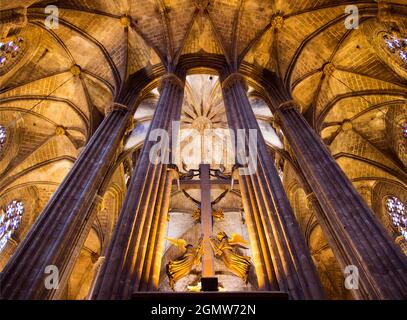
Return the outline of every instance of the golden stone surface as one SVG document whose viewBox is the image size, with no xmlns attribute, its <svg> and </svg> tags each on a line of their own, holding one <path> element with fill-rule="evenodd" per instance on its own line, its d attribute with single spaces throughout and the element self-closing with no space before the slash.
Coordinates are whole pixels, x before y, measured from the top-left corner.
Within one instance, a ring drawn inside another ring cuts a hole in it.
<svg viewBox="0 0 407 320">
<path fill-rule="evenodd" d="M 380 52 L 378 33 L 385 30 L 385 22 L 394 23 L 402 36 L 407 34 L 405 17 L 391 14 L 394 5 L 405 5 L 405 1 L 399 0 L 366 3 L 367 12 L 377 12 L 378 19 L 368 19 L 357 29 L 347 32 L 342 21 L 334 23 L 335 18 L 343 15 L 343 6 L 337 1 L 268 1 L 246 0 L 240 5 L 235 1 L 164 1 L 164 8 L 146 1 L 75 1 L 75 11 L 71 10 L 72 1 L 55 1 L 66 24 L 50 32 L 26 21 L 26 13 L 44 12 L 45 2 L 36 0 L 1 1 L 0 9 L 3 14 L 0 19 L 0 31 L 3 38 L 11 33 L 24 38 L 27 48 L 24 58 L 0 76 L 0 124 L 8 127 L 9 136 L 6 148 L 0 157 L 0 207 L 4 207 L 8 199 L 19 198 L 26 204 L 25 218 L 15 238 L 0 257 L 0 271 L 65 178 L 103 120 L 104 112 L 116 97 L 127 76 L 140 72 L 155 80 L 171 69 L 169 63 L 190 55 L 203 62 L 194 69 L 207 74 L 206 56 L 224 56 L 239 73 L 244 69 L 252 86 L 266 97 L 270 93 L 259 85 L 262 76 L 268 72 L 280 75 L 309 124 L 328 146 L 339 165 L 358 191 L 363 192 L 362 186 L 369 185 L 369 205 L 389 233 L 400 246 L 405 245 L 402 238 L 395 235 L 382 204 L 385 195 L 394 194 L 407 204 L 406 165 L 406 145 L 401 126 L 406 120 L 405 71 L 396 66 L 389 52 Z M 122 162 L 118 163 L 107 184 L 102 207 L 97 206 L 98 212 L 77 259 L 62 298 L 85 299 L 90 291 L 98 268 L 95 261 L 102 257 L 106 239 L 111 239 L 127 189 Z M 318 209 L 307 204 L 308 191 L 299 177 L 289 145 L 284 151 L 270 148 L 270 152 L 279 152 L 290 160 L 285 162 L 283 184 L 312 255 L 329 298 L 350 299 L 350 294 L 343 287 L 343 273 L 313 212 Z M 201 88 L 214 93 L 200 114 L 201 105 L 190 91 L 181 118 L 183 125 L 199 129 L 227 126 L 226 116 L 221 111 L 222 91 L 205 80 Z M 183 232 L 192 240 L 197 240 L 192 217 L 193 207 L 174 188 L 170 206 L 180 211 L 167 213 L 174 232 Z M 224 212 L 223 227 L 241 229 L 241 198 L 237 192 L 228 194 L 223 201 Z M 225 284 L 238 289 L 244 288 L 226 277 Z M 174 258 L 170 251 L 162 260 Z M 207 110 L 216 119 L 217 124 L 206 114 Z M 152 115 L 147 115 L 140 122 L 151 120 Z M 224 190 L 214 188 L 215 195 Z"/>
<path fill-rule="evenodd" d="M 343 131 L 347 131 L 352 130 L 353 126 L 351 121 L 349 120 L 345 120 L 342 124 L 342 129 Z"/>
<path fill-rule="evenodd" d="M 75 76 L 79 76 L 81 73 L 81 69 L 79 65 L 74 65 L 70 68 L 70 72 Z"/>
<path fill-rule="evenodd" d="M 61 136 L 66 134 L 66 132 L 65 128 L 61 126 L 57 126 L 55 130 L 55 134 L 58 136 Z"/>
<path fill-rule="evenodd" d="M 131 21 L 130 17 L 126 16 L 122 16 L 120 19 L 120 24 L 124 27 L 129 27 L 131 25 Z"/>
<path fill-rule="evenodd" d="M 281 29 L 284 25 L 284 18 L 282 16 L 276 15 L 278 16 L 273 17 L 271 24 L 273 28 L 277 29 Z"/>
<path fill-rule="evenodd" d="M 323 69 L 323 73 L 328 76 L 331 76 L 335 71 L 335 67 L 332 63 L 328 63 L 324 65 Z"/>
</svg>

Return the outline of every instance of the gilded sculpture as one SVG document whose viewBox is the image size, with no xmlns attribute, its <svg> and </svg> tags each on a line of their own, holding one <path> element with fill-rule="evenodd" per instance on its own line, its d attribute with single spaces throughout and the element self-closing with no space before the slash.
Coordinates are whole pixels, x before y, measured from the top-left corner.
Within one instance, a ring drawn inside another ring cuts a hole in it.
<svg viewBox="0 0 407 320">
<path fill-rule="evenodd" d="M 166 267 L 166 272 L 169 279 L 169 284 L 174 291 L 174 287 L 177 281 L 190 274 L 192 268 L 200 263 L 202 255 L 202 247 L 201 245 L 202 241 L 202 237 L 199 241 L 196 247 L 191 244 L 187 244 L 187 242 L 183 239 L 179 239 L 165 238 L 170 242 L 178 247 L 179 249 L 183 251 L 182 255 L 177 258 L 177 259 L 169 261 Z"/>
<path fill-rule="evenodd" d="M 247 249 L 246 245 L 249 243 L 241 236 L 237 234 L 233 234 L 230 239 L 225 232 L 219 232 L 216 237 L 211 237 L 210 242 L 214 251 L 216 257 L 222 259 L 225 265 L 231 272 L 239 277 L 247 284 L 248 279 L 248 275 L 250 270 L 251 264 L 251 257 L 241 255 L 236 252 L 237 247 L 242 247 Z"/>
</svg>

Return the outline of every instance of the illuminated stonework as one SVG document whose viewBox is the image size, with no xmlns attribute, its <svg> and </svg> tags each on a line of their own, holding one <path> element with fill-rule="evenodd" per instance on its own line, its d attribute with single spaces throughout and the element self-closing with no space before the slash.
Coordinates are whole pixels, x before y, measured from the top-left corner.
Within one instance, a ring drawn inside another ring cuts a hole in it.
<svg viewBox="0 0 407 320">
<path fill-rule="evenodd" d="M 190 75 L 186 77 L 186 87 L 181 118 L 181 130 L 179 138 L 181 150 L 179 167 L 183 168 L 182 162 L 189 168 L 197 168 L 201 162 L 206 161 L 212 164 L 212 168 L 220 165 L 226 167 L 226 171 L 230 171 L 234 162 L 230 148 L 231 144 L 221 89 L 218 77 L 206 74 L 199 75 Z"/>
<path fill-rule="evenodd" d="M 223 230 L 231 238 L 235 232 L 250 242 L 247 249 L 239 247 L 234 253 L 252 258 L 247 284 L 223 262 L 224 253 L 214 260 L 215 275 L 224 291 L 288 291 L 291 299 L 319 298 L 319 279 L 329 299 L 388 299 L 406 297 L 398 283 L 407 283 L 406 274 L 397 250 L 407 253 L 405 226 L 398 201 L 406 203 L 407 129 L 405 83 L 407 72 L 405 20 L 398 12 L 402 1 L 361 3 L 359 27 L 348 31 L 343 22 L 346 18 L 344 1 L 323 0 L 272 1 L 250 0 L 132 1 L 12 0 L 0 3 L 0 218 L 2 296 L 8 299 L 128 299 L 135 291 L 173 292 L 164 268 L 170 260 L 176 261 L 182 252 L 163 238 L 183 239 L 197 247 L 202 232 L 201 211 L 209 231 L 211 217 L 213 237 Z M 257 154 L 246 159 L 257 161 L 256 173 L 242 177 L 229 138 L 229 129 L 259 129 Z M 178 149 L 171 165 L 157 166 L 150 163 L 149 154 L 158 143 L 149 140 L 150 127 L 167 130 L 172 143 L 178 141 L 169 125 L 174 121 L 180 124 Z M 174 285 L 175 291 L 201 290 L 205 286 L 200 265 Z M 44 290 L 44 275 L 40 270 L 59 261 L 61 291 Z M 360 290 L 348 290 L 344 285 L 344 271 L 351 257 L 360 274 Z M 196 170 L 202 162 L 210 164 L 210 179 L 204 183 Z M 48 4 L 55 4 L 60 21 L 50 30 L 45 23 L 53 17 Z M 380 222 L 392 236 L 374 231 Z M 397 195 L 398 199 L 387 205 L 388 198 Z M 197 206 L 205 197 L 206 209 Z M 316 279 L 313 263 L 320 277 Z M 202 137 L 205 130 L 212 134 Z"/>
<path fill-rule="evenodd" d="M 198 117 L 194 119 L 192 123 L 192 127 L 196 130 L 199 131 L 200 134 L 202 134 L 207 130 L 212 128 L 212 124 L 210 120 L 207 117 L 203 116 L 198 116 Z"/>
</svg>

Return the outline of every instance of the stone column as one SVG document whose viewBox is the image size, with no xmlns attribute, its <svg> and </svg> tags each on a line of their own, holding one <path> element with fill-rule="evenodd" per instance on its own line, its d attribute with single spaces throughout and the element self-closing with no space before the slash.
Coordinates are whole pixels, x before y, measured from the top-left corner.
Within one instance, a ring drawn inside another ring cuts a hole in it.
<svg viewBox="0 0 407 320">
<path fill-rule="evenodd" d="M 100 256 L 93 266 L 92 269 L 93 274 L 93 278 L 90 291 L 89 292 L 87 296 L 87 300 L 90 300 L 92 296 L 94 287 L 97 279 L 100 272 L 101 266 L 103 265 L 105 258 L 104 256 Z"/>
<path fill-rule="evenodd" d="M 263 287 L 267 289 L 276 289 L 277 284 L 279 290 L 288 292 L 292 299 L 319 299 L 324 298 L 323 290 L 319 278 L 308 249 L 292 210 L 280 179 L 274 165 L 274 159 L 268 151 L 246 93 L 246 86 L 243 78 L 240 74 L 234 73 L 233 74 L 221 75 L 224 100 L 229 126 L 233 129 L 245 129 L 245 144 L 248 145 L 249 137 L 248 129 L 253 129 L 257 131 L 257 153 L 249 160 L 257 162 L 257 170 L 249 175 L 239 175 L 239 183 L 241 188 L 244 207 L 247 217 L 251 245 L 257 250 L 261 251 L 261 257 L 264 261 L 258 264 L 263 268 L 257 272 L 267 281 Z"/>
<path fill-rule="evenodd" d="M 298 108 L 287 92 L 277 82 L 270 85 L 270 97 L 280 119 L 283 131 L 290 145 L 302 171 L 322 209 L 323 215 L 319 214 L 318 219 L 339 262 L 344 270 L 347 265 L 353 265 L 358 268 L 359 276 L 359 290 L 353 290 L 355 297 L 365 299 L 399 299 L 407 297 L 407 263 L 406 258 L 390 238 L 386 231 L 379 222 L 331 155 L 321 139 L 300 113 Z"/>
<path fill-rule="evenodd" d="M 162 259 L 164 251 L 164 247 L 167 223 L 168 223 L 168 213 L 170 205 L 172 187 L 174 180 L 179 178 L 179 172 L 176 166 L 170 165 L 172 166 L 167 166 L 167 174 L 164 188 L 163 199 L 162 199 L 160 211 L 156 213 L 154 221 L 154 231 L 149 233 L 153 236 L 149 243 L 149 248 L 148 250 L 149 254 L 147 268 L 143 269 L 142 282 L 140 289 L 142 291 L 153 291 L 158 290 Z"/>
<path fill-rule="evenodd" d="M 62 295 L 63 295 L 65 290 L 61 290 L 67 286 L 73 269 L 85 242 L 90 232 L 93 225 L 93 222 L 100 211 L 101 212 L 103 209 L 103 198 L 98 192 L 94 198 L 92 205 L 87 215 L 87 222 L 83 224 L 81 229 L 77 233 L 77 242 L 78 244 L 74 246 L 74 251 L 72 252 L 71 259 L 66 263 L 65 268 L 69 272 L 65 272 L 59 275 L 59 290 L 56 290 L 50 298 L 57 300 L 61 299 Z"/>
<path fill-rule="evenodd" d="M 160 163 L 156 164 L 150 161 L 149 154 L 155 142 L 149 140 L 149 135 L 153 129 L 163 129 L 171 133 L 172 122 L 180 119 L 184 88 L 185 75 L 180 78 L 174 74 L 166 74 L 162 80 L 159 100 L 139 159 L 130 182 L 127 193 L 113 237 L 106 256 L 106 260 L 101 270 L 93 295 L 93 299 L 130 299 L 133 292 L 151 287 L 150 279 L 154 255 L 159 253 L 155 250 L 161 245 L 154 243 L 157 239 L 158 227 L 161 223 L 162 208 L 168 205 L 164 203 L 164 192 L 168 192 L 167 184 L 168 170 L 168 165 Z"/>
<path fill-rule="evenodd" d="M 36 221 L 5 267 L 2 273 L 1 293 L 5 299 L 48 299 L 58 295 L 57 290 L 49 290 L 45 288 L 44 281 L 49 274 L 44 273 L 46 266 L 53 265 L 58 268 L 60 279 L 66 279 L 72 270 L 73 263 L 86 237 L 82 236 L 83 231 L 90 229 L 86 226 L 92 223 L 92 212 L 91 207 L 97 192 L 111 164 L 114 160 L 128 122 L 133 113 L 128 110 L 135 104 L 139 89 L 135 88 L 129 88 L 121 93 L 108 109 L 108 113 L 98 129 L 89 141 L 72 168 Z"/>
</svg>

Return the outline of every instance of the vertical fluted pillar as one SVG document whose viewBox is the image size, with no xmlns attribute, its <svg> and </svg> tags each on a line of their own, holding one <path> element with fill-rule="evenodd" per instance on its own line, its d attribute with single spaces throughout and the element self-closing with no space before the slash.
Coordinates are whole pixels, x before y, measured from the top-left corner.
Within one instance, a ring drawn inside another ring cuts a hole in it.
<svg viewBox="0 0 407 320">
<path fill-rule="evenodd" d="M 248 225 L 252 231 L 250 240 L 256 248 L 260 249 L 266 267 L 259 271 L 268 284 L 263 287 L 275 288 L 277 283 L 279 290 L 289 292 L 291 299 L 320 299 L 324 297 L 319 278 L 304 239 L 289 203 L 280 179 L 274 165 L 274 159 L 269 153 L 246 93 L 245 81 L 240 74 L 234 73 L 227 75 L 221 75 L 224 100 L 229 126 L 233 129 L 245 129 L 245 144 L 249 145 L 248 130 L 253 129 L 257 131 L 257 153 L 249 161 L 257 161 L 257 170 L 249 175 L 239 175 L 239 182 L 242 192 L 244 208 L 247 215 Z M 269 268 L 271 260 L 273 268 Z"/>
<path fill-rule="evenodd" d="M 407 298 L 407 262 L 406 258 L 390 238 L 383 227 L 331 155 L 321 139 L 306 121 L 299 111 L 294 101 L 290 100 L 290 96 L 277 84 L 270 86 L 270 94 L 284 133 L 306 179 L 322 209 L 323 216 L 316 211 L 318 219 L 339 262 L 344 270 L 347 265 L 353 265 L 358 268 L 359 276 L 359 290 L 352 290 L 356 297 L 366 299 L 378 299 Z"/>
<path fill-rule="evenodd" d="M 69 272 L 64 272 L 59 275 L 59 289 L 63 290 L 56 290 L 51 299 L 59 300 L 65 292 L 63 288 L 67 287 L 71 273 L 74 267 L 78 257 L 89 234 L 93 225 L 93 222 L 98 214 L 102 210 L 103 204 L 103 197 L 97 193 L 87 215 L 87 219 L 86 223 L 83 223 L 80 229 L 77 230 L 77 245 L 75 245 L 74 250 L 71 254 L 71 258 L 66 264 L 64 268 L 70 271 Z"/>
<path fill-rule="evenodd" d="M 48 274 L 44 273 L 47 266 L 53 265 L 59 270 L 59 279 L 66 279 L 70 273 L 73 265 L 73 261 L 84 241 L 83 232 L 92 221 L 92 212 L 91 207 L 97 192 L 111 164 L 114 160 L 128 122 L 132 114 L 130 110 L 135 102 L 140 89 L 134 88 L 128 88 L 122 92 L 108 109 L 108 113 L 98 129 L 89 141 L 72 168 L 44 209 L 5 267 L 2 273 L 1 293 L 5 299 L 48 299 L 58 295 L 57 290 L 45 288 L 44 282 Z"/>
<path fill-rule="evenodd" d="M 98 260 L 95 263 L 92 268 L 93 276 L 92 283 L 90 287 L 90 291 L 89 291 L 87 296 L 87 300 L 91 299 L 96 281 L 100 272 L 101 266 L 103 265 L 105 258 L 105 256 L 99 256 Z"/>
<path fill-rule="evenodd" d="M 246 217 L 246 223 L 250 239 L 250 245 L 253 257 L 253 262 L 256 272 L 259 288 L 260 290 L 269 291 L 278 291 L 280 290 L 275 272 L 273 266 L 272 252 L 269 248 L 267 243 L 265 231 L 263 228 L 262 223 L 258 218 L 258 211 L 255 202 L 257 201 L 250 196 L 248 188 L 247 184 L 242 181 L 242 177 L 239 177 L 240 183 L 240 189 L 244 210 Z"/>
<path fill-rule="evenodd" d="M 150 233 L 152 237 L 149 242 L 149 250 L 148 248 L 149 255 L 148 260 L 149 262 L 143 271 L 142 280 L 142 284 L 140 287 L 140 291 L 154 291 L 158 289 L 162 258 L 164 252 L 164 248 L 166 229 L 168 221 L 168 213 L 170 205 L 172 185 L 174 180 L 179 178 L 179 173 L 176 166 L 167 166 L 167 173 L 161 205 L 155 216 L 154 228 L 153 232 Z"/>
<path fill-rule="evenodd" d="M 140 157 L 129 185 L 128 190 L 112 240 L 106 255 L 106 260 L 101 270 L 93 295 L 93 299 L 129 299 L 134 291 L 145 290 L 148 285 L 153 260 L 154 248 L 160 222 L 162 203 L 166 189 L 166 184 L 168 173 L 168 165 L 160 163 L 156 164 L 151 162 L 149 156 L 150 151 L 155 142 L 148 140 L 151 131 L 155 129 L 163 129 L 170 133 L 172 122 L 180 119 L 184 88 L 185 75 L 179 77 L 174 74 L 168 74 L 163 77 L 161 84 L 160 97 Z"/>
</svg>

